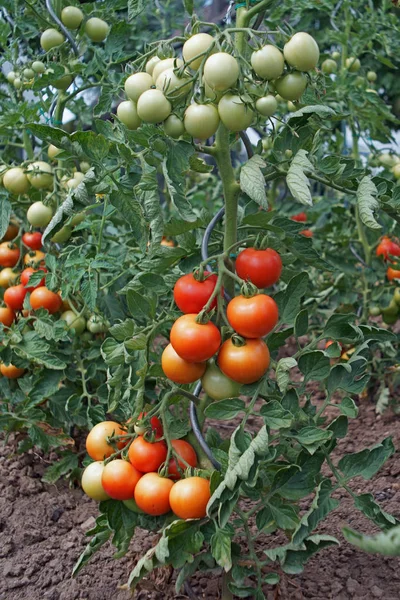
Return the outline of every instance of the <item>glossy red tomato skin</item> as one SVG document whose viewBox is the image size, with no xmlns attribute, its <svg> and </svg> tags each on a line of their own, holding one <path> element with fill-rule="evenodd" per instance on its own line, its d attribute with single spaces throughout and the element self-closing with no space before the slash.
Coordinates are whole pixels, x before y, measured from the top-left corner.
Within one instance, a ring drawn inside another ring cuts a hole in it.
<svg viewBox="0 0 400 600">
<path fill-rule="evenodd" d="M 187 441 L 180 439 L 175 440 L 171 440 L 171 444 L 175 451 L 177 455 L 183 459 L 192 467 L 197 467 L 197 456 L 195 451 L 193 447 Z M 171 458 L 168 465 L 168 477 L 171 479 L 176 480 L 181 478 L 181 472 L 184 472 L 188 466 L 182 460 Z M 181 470 L 180 472 L 178 464 Z"/>
<path fill-rule="evenodd" d="M 23 243 L 28 247 L 33 250 L 40 250 L 42 247 L 42 234 L 39 232 L 27 232 L 23 234 L 22 239 Z"/>
<path fill-rule="evenodd" d="M 0 307 L 0 323 L 1 323 L 6 327 L 10 327 L 14 321 L 16 317 L 16 316 L 14 312 L 11 308 L 7 307 Z"/>
<path fill-rule="evenodd" d="M 393 281 L 395 279 L 400 279 L 400 270 L 397 270 L 390 267 L 388 267 L 387 272 L 387 277 L 389 281 Z"/>
<path fill-rule="evenodd" d="M 249 298 L 241 295 L 234 298 L 230 301 L 227 307 L 227 317 L 230 324 L 237 333 L 246 338 L 259 338 L 268 334 L 277 324 L 279 317 L 278 308 L 276 302 L 269 296 L 265 294 L 258 294 Z"/>
<path fill-rule="evenodd" d="M 14 267 L 18 263 L 20 255 L 20 251 L 18 247 L 13 244 L 8 243 L 10 242 L 4 242 L 0 244 L 0 267 Z"/>
<path fill-rule="evenodd" d="M 195 363 L 184 360 L 178 355 L 171 344 L 168 344 L 164 350 L 161 359 L 161 365 L 166 377 L 175 383 L 182 384 L 189 384 L 195 382 L 203 376 L 207 366 L 206 362 Z"/>
<path fill-rule="evenodd" d="M 309 229 L 306 229 L 299 232 L 299 233 L 305 237 L 312 238 L 313 236 L 313 231 Z"/>
<path fill-rule="evenodd" d="M 7 306 L 13 310 L 22 310 L 24 301 L 27 291 L 22 284 L 19 284 L 15 286 L 10 286 L 4 293 L 4 301 Z"/>
<path fill-rule="evenodd" d="M 238 254 L 236 261 L 236 272 L 241 278 L 252 283 L 256 286 L 261 289 L 268 287 L 276 283 L 280 277 L 282 269 L 282 262 L 278 253 L 274 250 L 270 248 L 263 250 L 257 250 L 253 248 L 247 248 Z"/>
<path fill-rule="evenodd" d="M 143 475 L 136 486 L 134 497 L 137 506 L 147 514 L 154 516 L 159 516 L 168 513 L 171 509 L 169 500 L 170 492 L 174 484 L 171 479 L 161 477 L 157 473 L 151 472 Z"/>
<path fill-rule="evenodd" d="M 44 274 L 47 273 L 47 269 L 43 268 L 35 269 L 31 267 L 27 267 L 22 271 L 20 280 L 23 285 L 25 286 L 26 290 L 30 292 L 39 287 L 45 286 L 45 277 L 43 277 L 39 283 L 35 286 L 30 286 L 26 287 L 32 274 L 39 271 L 43 271 Z"/>
<path fill-rule="evenodd" d="M 152 416 L 150 419 L 150 425 L 151 429 L 154 433 L 156 439 L 161 438 L 162 438 L 163 434 L 163 427 L 161 422 L 157 416 Z M 147 413 L 145 413 L 141 412 L 138 417 L 137 422 L 137 423 L 141 421 L 145 418 Z M 138 432 L 140 431 L 136 431 L 137 426 L 135 424 L 135 432 L 139 434 L 139 436 L 143 434 Z M 140 428 L 139 424 L 137 428 Z"/>
<path fill-rule="evenodd" d="M 384 260 L 389 260 L 389 256 L 400 256 L 400 246 L 395 242 L 391 240 L 388 237 L 384 236 L 381 241 L 378 245 L 376 249 L 376 256 L 383 256 Z"/>
<path fill-rule="evenodd" d="M 232 339 L 228 339 L 222 345 L 218 355 L 218 364 L 221 370 L 226 376 L 239 383 L 244 384 L 248 384 L 256 382 L 267 372 L 270 361 L 270 354 L 267 346 L 262 339 L 247 339 L 245 345 L 241 346 L 234 346 Z"/>
<path fill-rule="evenodd" d="M 62 305 L 62 301 L 61 297 L 57 294 L 50 291 L 46 286 L 41 286 L 32 291 L 30 298 L 30 303 L 33 310 L 37 310 L 41 308 L 46 309 L 51 315 L 59 311 Z"/>
<path fill-rule="evenodd" d="M 172 511 L 180 518 L 185 519 L 201 518 L 206 516 L 206 507 L 211 496 L 210 489 L 210 481 L 199 477 L 190 477 L 179 481 L 172 487 L 169 498 Z"/>
<path fill-rule="evenodd" d="M 159 468 L 165 461 L 167 457 L 167 447 L 164 441 L 157 441 L 152 443 L 145 440 L 142 436 L 138 436 L 131 444 L 129 448 L 128 455 L 131 464 L 139 471 L 143 473 L 153 472 L 157 472 Z"/>
<path fill-rule="evenodd" d="M 173 325 L 170 332 L 170 341 L 177 354 L 186 361 L 198 363 L 206 361 L 216 353 L 221 343 L 221 335 L 219 329 L 210 321 L 206 324 L 200 324 L 196 322 L 198 314 L 185 314 L 177 319 Z"/>
<path fill-rule="evenodd" d="M 306 222 L 307 220 L 307 216 L 305 212 L 301 212 L 297 214 L 290 217 L 292 221 L 301 222 Z"/>
<path fill-rule="evenodd" d="M 104 468 L 101 481 L 105 492 L 112 498 L 118 500 L 127 500 L 133 498 L 135 488 L 142 475 L 130 462 L 120 459 L 115 459 L 107 464 Z"/>
<path fill-rule="evenodd" d="M 218 278 L 217 275 L 211 274 L 207 271 L 204 272 L 205 278 L 203 281 L 198 281 L 192 273 L 183 276 L 178 279 L 174 287 L 174 299 L 179 309 L 185 314 L 198 313 L 202 310 L 208 301 L 215 287 Z M 217 307 L 217 296 L 212 302 L 210 309 Z"/>
</svg>

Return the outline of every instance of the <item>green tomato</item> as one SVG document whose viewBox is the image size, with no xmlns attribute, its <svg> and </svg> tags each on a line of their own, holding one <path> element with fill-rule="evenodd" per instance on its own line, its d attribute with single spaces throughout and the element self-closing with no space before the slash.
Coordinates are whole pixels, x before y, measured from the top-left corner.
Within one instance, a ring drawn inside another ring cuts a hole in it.
<svg viewBox="0 0 400 600">
<path fill-rule="evenodd" d="M 183 121 L 173 114 L 171 114 L 163 123 L 164 130 L 166 134 L 174 139 L 177 139 L 185 133 L 185 129 Z"/>
<path fill-rule="evenodd" d="M 299 71 L 309 71 L 313 69 L 317 66 L 320 54 L 318 44 L 312 36 L 304 32 L 298 32 L 285 44 L 283 53 L 286 61 L 289 65 Z"/>
<path fill-rule="evenodd" d="M 381 309 L 378 307 L 380 306 L 370 306 L 369 310 L 369 314 L 372 316 L 379 316 L 381 313 Z"/>
<path fill-rule="evenodd" d="M 354 57 L 350 57 L 346 59 L 346 67 L 351 73 L 355 73 L 359 71 L 361 67 L 361 64 L 359 59 Z"/>
<path fill-rule="evenodd" d="M 63 226 L 51 239 L 52 242 L 57 243 L 64 243 L 69 240 L 72 234 L 72 227 L 68 226 Z"/>
<path fill-rule="evenodd" d="M 296 107 L 296 106 L 293 102 L 289 101 L 287 103 L 287 107 L 289 112 L 296 112 L 298 107 Z"/>
<path fill-rule="evenodd" d="M 13 84 L 17 76 L 15 72 L 13 71 L 11 71 L 7 74 L 6 78 L 9 83 Z"/>
<path fill-rule="evenodd" d="M 30 187 L 29 181 L 24 171 L 21 167 L 14 167 L 7 170 L 3 177 L 3 185 L 8 192 L 18 195 L 27 193 Z"/>
<path fill-rule="evenodd" d="M 195 59 L 195 57 L 202 53 L 206 53 L 211 47 L 214 43 L 214 38 L 210 35 L 206 33 L 199 33 L 194 35 L 187 40 L 183 46 L 182 53 L 185 63 L 190 63 L 189 65 L 191 69 L 196 70 L 199 68 L 206 54 Z"/>
<path fill-rule="evenodd" d="M 44 51 L 47 52 L 56 47 L 60 46 L 65 40 L 64 36 L 57 30 L 53 28 L 49 28 L 42 33 L 40 40 L 40 44 Z"/>
<path fill-rule="evenodd" d="M 146 122 L 153 123 L 158 123 L 164 121 L 171 114 L 172 108 L 171 104 L 162 92 L 157 89 L 149 89 L 140 96 L 137 106 L 137 113 L 140 119 Z"/>
<path fill-rule="evenodd" d="M 341 55 L 340 52 L 336 51 L 335 50 L 332 54 L 332 59 L 336 61 L 340 59 Z"/>
<path fill-rule="evenodd" d="M 96 17 L 92 17 L 86 22 L 85 27 L 85 33 L 92 41 L 97 42 L 101 42 L 105 40 L 109 32 L 109 25 L 103 20 Z"/>
<path fill-rule="evenodd" d="M 383 322 L 389 325 L 392 325 L 396 323 L 398 319 L 398 316 L 396 312 L 396 314 L 392 314 L 383 309 L 382 312 L 382 318 Z"/>
<path fill-rule="evenodd" d="M 50 144 L 47 151 L 48 155 L 48 157 L 52 160 L 54 160 L 57 156 L 59 154 L 63 151 L 55 146 L 56 145 Z"/>
<path fill-rule="evenodd" d="M 251 124 L 254 118 L 254 114 L 247 104 L 245 104 L 239 95 L 225 94 L 218 103 L 218 112 L 221 120 L 227 129 L 231 131 L 239 131 L 247 129 Z"/>
<path fill-rule="evenodd" d="M 398 161 L 396 156 L 388 153 L 383 153 L 379 155 L 378 160 L 381 165 L 389 169 L 396 165 Z"/>
<path fill-rule="evenodd" d="M 208 366 L 201 380 L 202 386 L 204 390 L 210 398 L 219 401 L 228 398 L 237 397 L 239 394 L 241 385 L 238 383 L 225 376 L 215 364 L 211 362 Z"/>
<path fill-rule="evenodd" d="M 141 124 L 141 120 L 138 115 L 136 106 L 132 100 L 122 101 L 118 106 L 117 111 L 117 115 L 121 122 L 130 130 L 136 130 Z"/>
<path fill-rule="evenodd" d="M 83 20 L 84 16 L 83 12 L 78 8 L 74 6 L 67 6 L 62 10 L 61 15 L 61 20 L 64 25 L 70 30 L 74 30 L 78 29 L 80 25 Z"/>
<path fill-rule="evenodd" d="M 382 315 L 386 315 L 397 316 L 399 312 L 399 307 L 393 296 L 388 306 L 383 308 L 382 311 Z"/>
<path fill-rule="evenodd" d="M 91 167 L 91 166 L 88 162 L 84 161 L 80 163 L 80 168 L 83 173 L 86 173 Z"/>
<path fill-rule="evenodd" d="M 304 92 L 307 86 L 307 78 L 303 73 L 296 71 L 288 74 L 279 79 L 275 83 L 276 89 L 278 93 L 283 99 L 288 100 L 294 101 L 299 99 Z"/>
<path fill-rule="evenodd" d="M 184 96 L 188 94 L 191 89 L 191 83 L 188 77 L 178 77 L 173 68 L 164 70 L 157 79 L 156 84 L 156 88 L 164 93 L 164 94 L 172 96 L 172 99 L 177 100 Z"/>
<path fill-rule="evenodd" d="M 32 64 L 32 70 L 36 73 L 40 74 L 45 72 L 46 68 L 44 63 L 41 61 L 34 61 Z"/>
<path fill-rule="evenodd" d="M 68 88 L 72 83 L 74 79 L 74 76 L 69 73 L 67 69 L 64 69 L 66 74 L 56 79 L 52 82 L 52 86 L 59 90 L 66 91 Z"/>
<path fill-rule="evenodd" d="M 251 58 L 251 64 L 256 74 L 263 79 L 268 80 L 273 80 L 281 76 L 284 70 L 284 58 L 282 53 L 279 49 L 272 45 L 269 44 L 264 46 L 259 50 L 252 53 Z"/>
<path fill-rule="evenodd" d="M 89 332 L 94 333 L 103 333 L 107 331 L 108 329 L 108 325 L 106 321 L 100 316 L 95 314 L 90 316 L 86 324 L 86 327 Z"/>
<path fill-rule="evenodd" d="M 32 68 L 27 68 L 23 70 L 23 75 L 25 79 L 30 80 L 34 78 L 35 74 L 35 73 Z"/>
<path fill-rule="evenodd" d="M 268 94 L 268 95 L 258 99 L 256 102 L 256 108 L 258 112 L 262 115 L 266 117 L 271 117 L 276 111 L 278 107 L 278 103 L 276 99 L 272 94 Z"/>
<path fill-rule="evenodd" d="M 146 64 L 145 71 L 150 75 L 152 75 L 155 67 L 157 63 L 158 63 L 162 60 L 157 56 L 153 56 L 153 57 L 149 59 L 149 60 Z"/>
<path fill-rule="evenodd" d="M 130 499 L 128 500 L 124 500 L 122 501 L 125 506 L 130 510 L 138 514 L 145 514 L 144 511 L 139 508 L 134 499 Z"/>
<path fill-rule="evenodd" d="M 219 91 L 225 91 L 232 87 L 234 87 L 239 77 L 239 65 L 236 59 L 230 54 L 223 52 L 218 52 L 208 57 L 204 66 L 204 79 L 211 89 Z"/>
<path fill-rule="evenodd" d="M 184 64 L 182 60 L 178 58 L 171 57 L 166 59 L 157 61 L 153 68 L 152 75 L 154 85 L 162 72 L 168 69 L 173 68 L 173 69 L 180 68 Z"/>
<path fill-rule="evenodd" d="M 27 212 L 27 219 L 30 224 L 34 227 L 46 227 L 50 222 L 52 218 L 53 214 L 51 207 L 45 205 L 40 201 L 39 201 L 32 204 L 29 208 Z"/>
<path fill-rule="evenodd" d="M 65 321 L 69 329 L 73 329 L 77 335 L 81 335 L 84 331 L 86 327 L 86 320 L 81 316 L 76 315 L 71 309 L 62 313 L 60 318 Z"/>
<path fill-rule="evenodd" d="M 293 155 L 293 151 L 290 149 L 286 149 L 285 152 L 285 156 L 287 159 L 291 159 Z"/>
<path fill-rule="evenodd" d="M 368 71 L 367 76 L 367 80 L 370 82 L 376 82 L 378 77 L 377 73 L 373 71 Z"/>
<path fill-rule="evenodd" d="M 70 226 L 74 227 L 78 225 L 85 220 L 86 215 L 87 214 L 83 211 L 74 215 L 69 222 Z"/>
<path fill-rule="evenodd" d="M 397 287 L 394 292 L 393 298 L 397 305 L 400 306 L 400 288 L 398 287 Z"/>
<path fill-rule="evenodd" d="M 215 134 L 218 128 L 220 120 L 217 108 L 212 104 L 197 104 L 195 103 L 188 106 L 185 113 L 184 120 L 184 125 L 186 130 L 192 137 L 205 140 Z"/>
<path fill-rule="evenodd" d="M 43 189 L 51 189 L 53 186 L 53 170 L 51 166 L 47 163 L 43 161 L 37 161 L 28 165 L 27 173 L 27 177 L 31 185 L 35 188 L 40 190 Z"/>
<path fill-rule="evenodd" d="M 21 77 L 16 77 L 13 82 L 13 84 L 14 88 L 19 90 L 20 89 L 22 88 L 23 84 L 20 78 Z"/>
<path fill-rule="evenodd" d="M 396 180 L 400 179 L 400 163 L 398 163 L 392 168 L 392 172 Z"/>
<path fill-rule="evenodd" d="M 154 84 L 152 76 L 150 74 L 143 72 L 139 72 L 129 76 L 126 80 L 124 88 L 126 94 L 131 101 L 137 102 L 142 93 L 146 91 L 151 88 Z"/>
<path fill-rule="evenodd" d="M 91 498 L 98 501 L 103 501 L 109 499 L 109 497 L 104 490 L 102 483 L 102 476 L 104 468 L 104 461 L 97 461 L 88 465 L 82 474 L 81 485 L 84 492 Z"/>
<path fill-rule="evenodd" d="M 322 72 L 329 75 L 337 72 L 337 64 L 335 60 L 331 59 L 327 59 L 322 63 L 321 68 Z"/>
</svg>

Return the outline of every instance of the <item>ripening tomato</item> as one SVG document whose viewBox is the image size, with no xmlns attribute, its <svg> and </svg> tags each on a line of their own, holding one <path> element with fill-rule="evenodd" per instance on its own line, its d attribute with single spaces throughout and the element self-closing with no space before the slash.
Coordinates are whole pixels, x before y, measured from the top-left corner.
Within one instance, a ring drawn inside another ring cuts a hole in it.
<svg viewBox="0 0 400 600">
<path fill-rule="evenodd" d="M 62 301 L 59 295 L 51 291 L 45 286 L 40 286 L 33 290 L 30 297 L 30 302 L 31 306 L 35 311 L 42 308 L 47 310 L 51 315 L 57 312 L 61 309 Z"/>
<path fill-rule="evenodd" d="M 210 320 L 207 324 L 196 323 L 197 314 L 185 314 L 177 319 L 173 325 L 170 332 L 170 340 L 174 349 L 181 358 L 188 361 L 197 363 L 205 361 L 211 358 L 217 351 L 221 343 L 221 335 L 219 330 Z"/>
<path fill-rule="evenodd" d="M 170 506 L 169 497 L 171 489 L 174 484 L 171 480 L 160 476 L 156 473 L 147 473 L 141 477 L 135 488 L 134 497 L 135 501 L 138 507 L 146 513 L 155 516 L 163 515 L 169 512 L 171 507 Z"/>
<path fill-rule="evenodd" d="M 204 362 L 197 363 L 184 360 L 178 355 L 170 343 L 164 350 L 161 359 L 161 365 L 166 377 L 175 383 L 182 384 L 187 384 L 195 382 L 202 377 L 206 369 L 206 363 Z"/>
<path fill-rule="evenodd" d="M 191 477 L 181 480 L 175 483 L 171 490 L 169 499 L 171 508 L 175 515 L 182 519 L 192 519 L 201 518 L 206 516 L 206 508 L 211 496 L 209 481 L 200 477 Z"/>
<path fill-rule="evenodd" d="M 23 234 L 22 239 L 23 243 L 28 247 L 33 250 L 40 250 L 42 247 L 42 234 L 39 232 L 27 232 Z"/>
<path fill-rule="evenodd" d="M 274 250 L 270 248 L 263 250 L 257 250 L 253 248 L 248 248 L 239 253 L 236 260 L 236 272 L 243 280 L 248 280 L 260 289 L 271 286 L 277 282 L 281 274 L 282 266 L 282 262 L 279 254 Z"/>
<path fill-rule="evenodd" d="M 293 221 L 300 222 L 306 222 L 307 220 L 307 216 L 305 212 L 301 212 L 294 215 L 289 218 Z"/>
<path fill-rule="evenodd" d="M 7 306 L 13 310 L 22 310 L 24 301 L 27 291 L 22 284 L 19 284 L 15 286 L 10 286 L 4 293 L 4 301 Z"/>
<path fill-rule="evenodd" d="M 81 484 L 83 491 L 91 498 L 97 501 L 103 501 L 109 499 L 108 495 L 105 491 L 102 484 L 102 476 L 105 466 L 103 461 L 95 461 L 87 466 L 82 475 Z"/>
<path fill-rule="evenodd" d="M 397 270 L 390 267 L 388 267 L 387 272 L 387 277 L 389 281 L 391 281 L 395 279 L 400 279 L 400 270 Z"/>
<path fill-rule="evenodd" d="M 206 371 L 201 380 L 202 387 L 206 394 L 211 398 L 217 401 L 224 400 L 222 399 L 237 397 L 240 392 L 240 384 L 225 376 L 215 364 L 211 363 L 207 367 Z"/>
<path fill-rule="evenodd" d="M 39 287 L 41 287 L 45 286 L 45 276 L 43 277 L 37 285 L 28 287 L 27 285 L 32 274 L 41 271 L 45 274 L 48 270 L 43 267 L 39 268 L 40 269 L 35 269 L 31 267 L 28 267 L 22 271 L 20 280 L 26 289 L 26 290 L 30 292 Z"/>
<path fill-rule="evenodd" d="M 17 235 L 19 231 L 19 225 L 15 222 L 11 221 L 8 226 L 6 231 L 1 241 L 4 242 L 13 240 Z"/>
<path fill-rule="evenodd" d="M 192 273 L 180 277 L 175 284 L 173 292 L 175 301 L 179 309 L 185 314 L 192 313 L 198 313 L 203 309 L 213 292 L 218 278 L 217 275 L 211 274 L 208 271 L 204 271 L 204 281 L 198 281 Z M 214 298 L 209 310 L 217 307 L 217 298 Z"/>
<path fill-rule="evenodd" d="M 227 339 L 222 345 L 218 355 L 218 364 L 222 372 L 232 380 L 242 384 L 248 384 L 253 383 L 258 380 L 267 372 L 270 362 L 270 354 L 267 346 L 262 339 L 246 339 L 244 345 L 235 345 L 231 339 Z"/>
<path fill-rule="evenodd" d="M 0 244 L 0 267 L 14 267 L 18 263 L 20 255 L 20 251 L 18 247 L 14 244 L 8 242 L 4 242 Z"/>
<path fill-rule="evenodd" d="M 240 335 L 247 338 L 259 338 L 268 334 L 277 324 L 279 317 L 277 304 L 274 299 L 265 294 L 258 294 L 248 298 L 242 295 L 234 297 L 229 303 L 227 307 L 227 317 L 230 324 L 235 331 Z"/>
<path fill-rule="evenodd" d="M 118 423 L 113 421 L 104 421 L 94 426 L 90 431 L 86 439 L 86 449 L 89 455 L 93 460 L 100 461 L 111 456 L 115 451 L 114 447 L 108 442 L 108 438 L 114 436 L 124 435 L 124 431 Z M 123 448 L 126 443 L 123 439 L 116 443 L 116 447 L 119 449 Z"/>
<path fill-rule="evenodd" d="M 9 379 L 15 379 L 19 378 L 24 375 L 25 369 L 23 368 L 19 368 L 15 366 L 10 363 L 9 365 L 5 365 L 4 363 L 1 363 L 0 367 L 0 371 L 3 376 Z"/>
<path fill-rule="evenodd" d="M 5 288 L 7 288 L 11 286 L 15 281 L 18 277 L 19 273 L 15 272 L 10 268 L 4 268 L 0 270 L 0 287 Z"/>
<path fill-rule="evenodd" d="M 33 251 L 33 250 L 26 254 L 25 255 L 23 261 L 25 266 L 26 265 L 32 265 L 37 266 L 39 263 L 40 265 L 44 264 L 45 254 L 45 253 L 39 250 Z"/>
<path fill-rule="evenodd" d="M 305 229 L 305 230 L 300 231 L 299 234 L 305 236 L 303 237 L 312 238 L 313 236 L 313 231 L 309 229 Z"/>
<path fill-rule="evenodd" d="M 138 436 L 131 444 L 128 451 L 129 460 L 136 469 L 143 473 L 152 472 L 156 472 L 164 461 L 165 462 L 167 455 L 167 447 L 164 441 L 147 442 L 142 436 Z"/>
<path fill-rule="evenodd" d="M 175 440 L 171 440 L 171 444 L 177 456 L 177 459 L 173 457 L 169 460 L 168 469 L 168 477 L 174 480 L 179 479 L 188 466 L 195 467 L 197 466 L 197 456 L 193 447 L 187 441 L 180 439 Z"/>
<path fill-rule="evenodd" d="M 384 260 L 389 260 L 389 255 L 396 256 L 400 256 L 400 246 L 395 242 L 388 237 L 384 236 L 378 245 L 376 249 L 376 256 L 383 256 Z"/>
<path fill-rule="evenodd" d="M 104 468 L 101 481 L 105 492 L 112 498 L 118 500 L 126 500 L 133 498 L 135 488 L 142 475 L 130 462 L 122 459 L 115 459 L 107 464 Z"/>
<path fill-rule="evenodd" d="M 134 430 L 137 435 L 142 435 L 151 428 L 156 438 L 161 438 L 163 435 L 163 427 L 161 422 L 157 416 L 150 417 L 150 422 L 146 417 L 147 413 L 141 412 L 138 417 L 134 427 Z"/>
<path fill-rule="evenodd" d="M 11 308 L 7 307 L 0 307 L 0 323 L 1 323 L 6 327 L 10 327 L 11 325 L 14 321 L 16 317 L 15 313 Z"/>
</svg>

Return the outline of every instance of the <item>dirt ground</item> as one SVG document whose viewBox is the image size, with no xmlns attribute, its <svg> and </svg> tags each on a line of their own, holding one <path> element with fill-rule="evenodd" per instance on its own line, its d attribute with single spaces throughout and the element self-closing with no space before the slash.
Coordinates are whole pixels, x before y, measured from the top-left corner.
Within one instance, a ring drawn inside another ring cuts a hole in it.
<svg viewBox="0 0 400 600">
<path fill-rule="evenodd" d="M 87 541 L 84 533 L 93 525 L 96 512 L 96 503 L 83 496 L 79 489 L 70 490 L 64 481 L 52 486 L 43 484 L 41 480 L 45 465 L 43 457 L 32 453 L 19 456 L 12 444 L 0 447 L 0 573 L 4 576 L 0 589 L 0 600 L 126 600 L 132 596 L 123 586 L 133 566 L 142 553 L 154 543 L 156 537 L 139 530 L 131 544 L 129 553 L 121 560 L 112 560 L 113 548 L 109 545 L 101 550 L 75 579 L 71 579 L 72 567 Z M 374 531 L 373 526 L 361 515 L 352 509 L 350 500 L 344 496 L 342 505 L 328 517 L 319 530 L 337 536 L 342 545 L 321 551 L 309 562 L 303 574 L 296 576 L 282 576 L 280 587 L 266 589 L 268 600 L 298 600 L 307 599 L 330 600 L 372 600 L 376 599 L 396 600 L 400 598 L 400 577 L 399 560 L 361 553 L 347 544 L 341 534 L 341 527 L 346 524 L 366 532 Z M 340 443 L 335 459 L 344 452 L 353 452 L 372 445 L 387 435 L 392 435 L 397 449 L 400 436 L 399 418 L 389 414 L 376 418 L 373 404 L 364 401 L 360 408 L 360 417 L 350 425 L 349 435 Z M 397 452 L 372 481 L 366 482 L 360 479 L 354 480 L 353 487 L 357 493 L 370 491 L 387 511 L 400 516 L 400 460 Z M 136 592 L 136 599 L 169 600 L 190 597 L 183 593 L 175 595 L 173 573 L 165 571 L 160 573 Z M 218 599 L 218 576 L 214 575 L 194 577 L 190 584 L 198 598 Z"/>
</svg>

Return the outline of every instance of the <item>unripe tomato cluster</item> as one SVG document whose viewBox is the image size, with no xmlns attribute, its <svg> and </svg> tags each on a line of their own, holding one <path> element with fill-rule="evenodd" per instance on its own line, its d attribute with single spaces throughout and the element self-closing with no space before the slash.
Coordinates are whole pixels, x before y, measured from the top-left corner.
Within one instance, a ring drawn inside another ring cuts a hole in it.
<svg viewBox="0 0 400 600">
<path fill-rule="evenodd" d="M 215 134 L 221 121 L 230 131 L 236 132 L 245 129 L 258 120 L 264 121 L 276 112 L 279 100 L 298 101 L 308 85 L 307 72 L 315 69 L 319 59 L 319 47 L 311 35 L 299 31 L 284 45 L 283 52 L 269 43 L 253 50 L 251 57 L 251 68 L 231 51 L 223 51 L 219 44 L 219 38 L 215 38 L 207 33 L 196 33 L 183 44 L 182 57 L 159 58 L 156 54 L 148 60 L 143 70 L 129 75 L 125 82 L 125 92 L 128 99 L 120 103 L 117 109 L 118 119 L 133 131 L 143 123 L 163 123 L 165 133 L 175 139 L 185 134 L 197 139 L 206 140 Z"/>
<path fill-rule="evenodd" d="M 90 498 L 100 501 L 110 499 L 122 501 L 131 510 L 154 516 L 164 515 L 172 511 L 178 518 L 185 519 L 205 517 L 207 504 L 210 497 L 210 484 L 208 480 L 197 476 L 184 477 L 185 469 L 197 467 L 197 456 L 195 450 L 187 441 L 180 439 L 171 440 L 169 448 L 163 437 L 163 426 L 157 416 L 147 417 L 146 413 L 141 413 L 134 427 L 135 434 L 131 434 L 117 422 L 107 421 L 98 424 L 88 434 L 86 444 L 88 454 L 95 461 L 86 468 L 82 476 L 82 488 Z"/>
<path fill-rule="evenodd" d="M 108 24 L 102 19 L 95 17 L 90 17 L 84 24 L 84 33 L 93 41 L 98 43 L 104 41 L 107 37 L 110 29 Z M 84 14 L 78 7 L 68 6 L 61 11 L 61 20 L 65 27 L 72 31 L 79 30 L 84 20 Z M 40 40 L 40 44 L 43 50 L 47 52 L 61 45 L 65 42 L 65 36 L 55 28 L 49 28 L 42 33 Z"/>
</svg>

